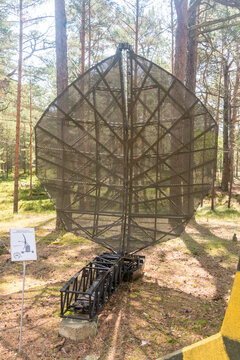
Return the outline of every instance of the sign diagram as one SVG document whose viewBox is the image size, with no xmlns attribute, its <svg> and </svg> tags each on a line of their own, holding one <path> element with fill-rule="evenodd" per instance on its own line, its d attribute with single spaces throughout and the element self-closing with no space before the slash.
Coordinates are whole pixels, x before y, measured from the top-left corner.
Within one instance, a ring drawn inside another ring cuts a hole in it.
<svg viewBox="0 0 240 360">
<path fill-rule="evenodd" d="M 10 229 L 10 234 L 11 256 L 11 261 L 16 261 L 37 260 L 36 248 L 35 237 L 35 232 L 33 228 L 25 228 L 21 229 Z"/>
</svg>

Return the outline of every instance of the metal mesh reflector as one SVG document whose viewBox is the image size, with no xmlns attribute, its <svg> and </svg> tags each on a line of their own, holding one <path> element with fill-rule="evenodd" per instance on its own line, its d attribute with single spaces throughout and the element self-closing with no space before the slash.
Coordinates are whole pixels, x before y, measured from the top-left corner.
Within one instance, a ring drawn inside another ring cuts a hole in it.
<svg viewBox="0 0 240 360">
<path fill-rule="evenodd" d="M 200 201 L 208 192 L 215 175 L 217 136 L 217 125 L 203 104 L 176 78 L 153 63 L 137 55 L 129 48 L 126 52 L 119 48 L 116 54 L 93 67 L 74 82 L 48 107 L 36 126 L 36 147 L 37 175 L 51 198 L 67 230 L 83 236 L 99 243 L 115 251 L 132 252 L 179 235 L 193 214 Z"/>
</svg>

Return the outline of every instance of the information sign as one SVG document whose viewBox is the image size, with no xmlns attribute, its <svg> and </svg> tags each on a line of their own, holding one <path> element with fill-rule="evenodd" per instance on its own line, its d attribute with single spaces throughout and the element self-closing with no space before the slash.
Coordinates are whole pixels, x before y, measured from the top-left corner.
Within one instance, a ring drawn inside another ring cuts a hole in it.
<svg viewBox="0 0 240 360">
<path fill-rule="evenodd" d="M 34 228 L 24 228 L 20 229 L 10 229 L 10 238 L 11 256 L 11 260 L 14 261 L 18 261 L 37 260 L 36 248 L 35 237 L 35 232 Z"/>
<path fill-rule="evenodd" d="M 23 275 L 22 298 L 21 314 L 20 323 L 20 327 L 19 348 L 19 352 L 21 352 L 22 342 L 22 331 L 23 315 L 24 297 L 25 279 L 26 265 L 25 261 L 30 260 L 37 260 L 36 248 L 35 237 L 35 228 L 24 228 L 20 229 L 10 229 L 10 237 L 11 259 L 13 261 L 23 261 Z"/>
</svg>

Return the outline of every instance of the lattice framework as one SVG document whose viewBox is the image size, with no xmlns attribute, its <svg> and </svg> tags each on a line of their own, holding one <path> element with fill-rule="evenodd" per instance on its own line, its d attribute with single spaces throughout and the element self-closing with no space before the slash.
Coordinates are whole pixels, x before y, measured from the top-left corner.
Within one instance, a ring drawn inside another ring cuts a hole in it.
<svg viewBox="0 0 240 360">
<path fill-rule="evenodd" d="M 147 59 L 136 55 L 131 49 L 124 51 L 120 46 L 115 55 L 99 63 L 78 78 L 48 107 L 36 126 L 36 146 L 37 174 L 52 200 L 67 230 L 95 241 L 116 252 L 130 253 L 179 235 L 191 217 L 203 197 L 209 192 L 215 173 L 217 142 L 217 124 L 201 102 L 178 79 Z"/>
</svg>

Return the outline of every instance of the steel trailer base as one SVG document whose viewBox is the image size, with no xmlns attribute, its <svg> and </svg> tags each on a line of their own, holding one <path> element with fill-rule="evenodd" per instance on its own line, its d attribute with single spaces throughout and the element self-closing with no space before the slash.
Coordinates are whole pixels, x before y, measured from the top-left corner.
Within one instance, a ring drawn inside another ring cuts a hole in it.
<svg viewBox="0 0 240 360">
<path fill-rule="evenodd" d="M 102 253 L 104 254 L 97 256 L 90 262 L 73 276 L 61 289 L 61 312 L 60 316 L 64 318 L 70 318 L 82 320 L 93 320 L 123 280 L 131 280 L 133 273 L 142 268 L 146 256 L 136 255 L 129 255 L 123 256 L 120 254 Z"/>
</svg>

